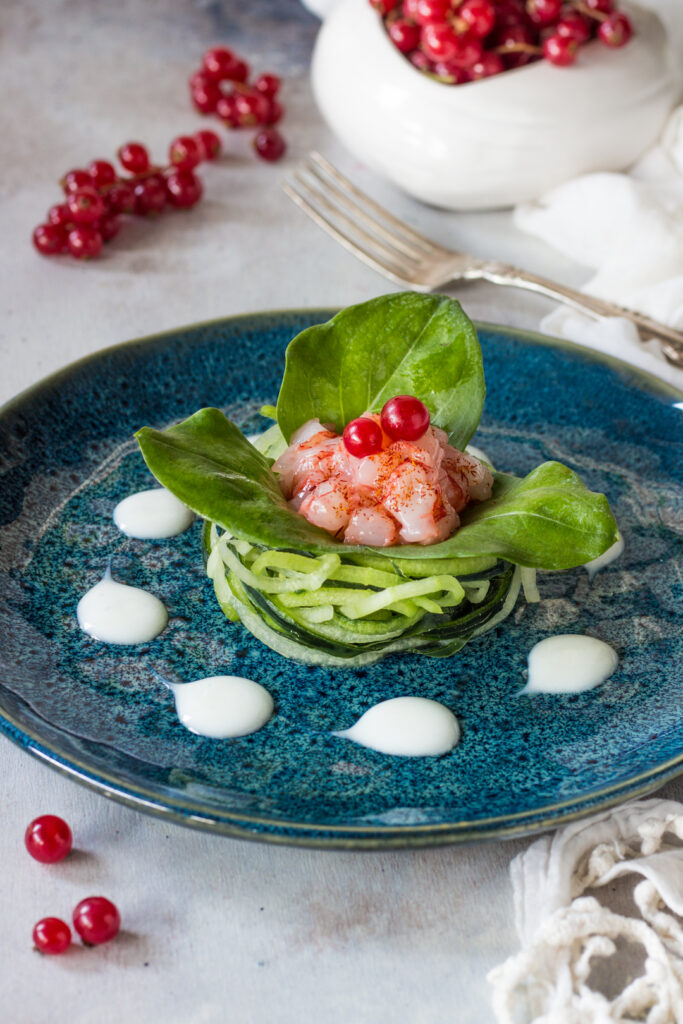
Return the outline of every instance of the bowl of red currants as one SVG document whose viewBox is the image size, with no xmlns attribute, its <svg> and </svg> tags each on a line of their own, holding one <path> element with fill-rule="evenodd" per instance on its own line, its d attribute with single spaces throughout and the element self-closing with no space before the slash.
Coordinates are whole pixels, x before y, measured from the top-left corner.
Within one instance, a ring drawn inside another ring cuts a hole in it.
<svg viewBox="0 0 683 1024">
<path fill-rule="evenodd" d="M 332 130 L 358 159 L 415 198 L 446 209 L 492 209 L 534 199 L 560 183 L 584 173 L 626 169 L 655 141 L 677 96 L 678 73 L 665 30 L 657 15 L 620 0 L 337 0 L 320 29 L 312 61 L 312 85 L 316 102 Z"/>
</svg>

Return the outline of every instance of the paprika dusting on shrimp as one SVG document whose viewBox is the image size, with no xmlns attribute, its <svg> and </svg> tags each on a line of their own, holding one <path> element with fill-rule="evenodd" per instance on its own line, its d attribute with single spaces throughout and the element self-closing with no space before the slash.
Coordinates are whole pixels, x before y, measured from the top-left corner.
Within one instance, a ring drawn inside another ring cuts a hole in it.
<svg viewBox="0 0 683 1024">
<path fill-rule="evenodd" d="M 427 545 L 448 539 L 460 525 L 459 514 L 470 501 L 481 501 L 490 497 L 494 479 L 488 468 L 476 458 L 449 445 L 447 433 L 431 425 L 427 407 L 414 396 L 397 396 L 385 404 L 380 415 L 367 412 L 347 425 L 341 437 L 315 419 L 307 421 L 293 435 L 289 446 L 272 467 L 292 508 L 311 522 L 350 544 L 382 547 L 410 543 Z"/>
</svg>

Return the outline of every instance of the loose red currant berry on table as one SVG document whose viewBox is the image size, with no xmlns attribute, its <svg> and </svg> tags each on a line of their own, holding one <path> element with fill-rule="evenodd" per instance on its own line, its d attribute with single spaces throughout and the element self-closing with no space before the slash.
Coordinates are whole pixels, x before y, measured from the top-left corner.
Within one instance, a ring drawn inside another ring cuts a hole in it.
<svg viewBox="0 0 683 1024">
<path fill-rule="evenodd" d="M 138 142 L 133 141 L 125 144 L 120 147 L 118 151 L 118 159 L 124 168 L 133 174 L 140 174 L 144 173 L 149 169 L 150 163 L 149 155 L 145 146 Z"/>
<path fill-rule="evenodd" d="M 72 216 L 66 203 L 58 204 L 51 207 L 48 213 L 48 220 L 50 224 L 62 227 L 66 227 L 72 223 Z"/>
<path fill-rule="evenodd" d="M 177 170 L 166 177 L 166 186 L 170 203 L 177 208 L 186 209 L 195 205 L 201 198 L 203 191 L 202 181 L 190 170 Z"/>
<path fill-rule="evenodd" d="M 206 129 L 196 132 L 194 136 L 202 152 L 202 159 L 210 161 L 215 159 L 220 155 L 221 149 L 221 141 L 219 136 L 214 131 Z"/>
<path fill-rule="evenodd" d="M 111 211 L 117 213 L 133 213 L 135 209 L 135 197 L 134 184 L 125 180 L 120 180 L 107 191 L 107 203 Z"/>
<path fill-rule="evenodd" d="M 201 162 L 203 153 L 202 147 L 198 140 L 192 136 L 179 136 L 170 143 L 169 150 L 169 162 L 180 170 L 190 170 L 196 166 Z"/>
<path fill-rule="evenodd" d="M 578 43 L 574 38 L 560 35 L 557 33 L 553 33 L 544 40 L 542 45 L 543 55 L 547 60 L 557 66 L 568 66 L 574 63 L 578 52 Z"/>
<path fill-rule="evenodd" d="M 35 228 L 32 237 L 35 248 L 43 255 L 55 255 L 63 252 L 66 244 L 66 232 L 64 227 L 50 223 L 42 224 Z"/>
<path fill-rule="evenodd" d="M 134 189 L 135 201 L 135 213 L 139 215 L 150 215 L 159 213 L 165 207 L 167 200 L 167 193 L 164 179 L 161 175 L 153 174 L 136 184 Z"/>
<path fill-rule="evenodd" d="M 73 169 L 65 175 L 61 182 L 65 193 L 69 193 L 83 187 L 92 185 L 92 180 L 87 170 Z"/>
<path fill-rule="evenodd" d="M 217 107 L 223 95 L 218 85 L 212 82 L 208 82 L 204 85 L 196 85 L 191 92 L 193 104 L 198 111 L 203 114 L 209 114 L 217 111 Z"/>
<path fill-rule="evenodd" d="M 405 19 L 397 18 L 388 25 L 388 33 L 390 38 L 399 51 L 403 53 L 407 53 L 415 49 L 419 44 L 421 32 L 419 26 L 412 22 Z"/>
<path fill-rule="evenodd" d="M 632 36 L 632 27 L 629 19 L 624 13 L 614 12 L 607 17 L 599 26 L 597 35 L 599 40 L 604 44 L 612 48 L 618 48 L 627 44 Z"/>
<path fill-rule="evenodd" d="M 71 945 L 71 930 L 65 922 L 58 918 L 50 917 L 39 920 L 35 926 L 32 934 L 34 945 L 39 952 L 51 955 L 57 955 L 63 953 Z"/>
<path fill-rule="evenodd" d="M 245 82 L 249 72 L 248 66 L 230 50 L 224 47 L 215 47 L 205 53 L 203 59 L 203 67 L 207 75 L 216 82 L 225 81 Z"/>
<path fill-rule="evenodd" d="M 67 244 L 69 253 L 75 258 L 85 260 L 97 257 L 101 251 L 103 243 L 103 236 L 95 226 L 83 224 L 73 228 L 67 236 Z"/>
<path fill-rule="evenodd" d="M 424 435 L 430 424 L 430 414 L 423 402 L 413 396 L 404 395 L 394 397 L 385 404 L 381 412 L 380 420 L 382 429 L 393 440 L 402 440 L 411 441 L 416 440 Z"/>
<path fill-rule="evenodd" d="M 96 160 L 91 162 L 88 169 L 92 184 L 97 188 L 101 188 L 116 182 L 117 174 L 115 168 L 110 162 L 102 160 Z"/>
<path fill-rule="evenodd" d="M 86 224 L 94 222 L 104 213 L 104 203 L 102 198 L 93 186 L 86 186 L 68 194 L 67 204 L 72 220 L 77 224 Z"/>
<path fill-rule="evenodd" d="M 382 450 L 383 440 L 382 429 L 375 421 L 367 417 L 361 417 L 351 421 L 345 428 L 343 434 L 343 443 L 349 453 L 354 456 L 360 458 L 375 454 Z"/>
<path fill-rule="evenodd" d="M 257 77 L 253 84 L 253 88 L 271 98 L 277 95 L 281 86 L 281 82 L 278 76 L 270 73 L 264 73 Z"/>
<path fill-rule="evenodd" d="M 277 129 L 273 128 L 265 128 L 257 133 L 252 142 L 253 147 L 260 158 L 270 162 L 274 162 L 280 159 L 286 151 L 286 143 L 284 139 Z"/>
<path fill-rule="evenodd" d="M 266 96 L 255 91 L 247 91 L 236 94 L 234 104 L 235 109 L 240 126 L 251 126 L 264 123 L 270 112 L 270 101 Z"/>
<path fill-rule="evenodd" d="M 85 944 L 90 945 L 98 945 L 111 940 L 119 933 L 121 921 L 119 911 L 113 903 L 105 897 L 93 896 L 80 901 L 73 912 L 73 926 Z"/>
<path fill-rule="evenodd" d="M 465 0 L 457 10 L 457 15 L 467 26 L 470 31 L 479 38 L 483 38 L 491 32 L 496 22 L 496 12 L 490 0 Z"/>
<path fill-rule="evenodd" d="M 54 863 L 66 858 L 72 847 L 72 834 L 69 825 L 61 818 L 55 815 L 46 814 L 34 819 L 27 827 L 24 838 L 26 849 L 33 858 L 43 863 Z"/>
<path fill-rule="evenodd" d="M 269 98 L 269 107 L 268 112 L 263 122 L 264 125 L 269 126 L 277 124 L 282 118 L 284 114 L 284 109 L 277 99 L 273 98 Z"/>
</svg>

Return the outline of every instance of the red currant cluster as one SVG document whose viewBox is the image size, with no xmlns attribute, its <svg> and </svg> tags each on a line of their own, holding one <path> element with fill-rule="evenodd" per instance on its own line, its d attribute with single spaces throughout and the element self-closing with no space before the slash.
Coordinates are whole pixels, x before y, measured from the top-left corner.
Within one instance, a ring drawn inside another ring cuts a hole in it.
<svg viewBox="0 0 683 1024">
<path fill-rule="evenodd" d="M 544 58 L 557 66 L 567 66 L 575 62 L 580 46 L 595 38 L 608 47 L 616 48 L 625 45 L 632 36 L 632 26 L 627 16 L 616 9 L 615 0 L 370 0 L 371 5 L 381 14 L 390 39 L 416 68 L 449 84 L 460 84 L 488 77 Z"/>
<path fill-rule="evenodd" d="M 119 933 L 121 921 L 118 909 L 110 900 L 101 896 L 93 896 L 79 901 L 72 914 L 73 926 L 86 946 L 98 945 L 111 940 Z M 72 849 L 72 834 L 68 824 L 62 819 L 54 815 L 43 815 L 30 823 L 25 834 L 25 846 L 31 857 L 43 863 L 55 863 L 64 859 Z M 33 930 L 33 939 L 35 947 L 39 952 L 54 955 L 65 952 L 71 944 L 71 930 L 66 922 L 57 917 L 47 917 L 38 921 Z"/>
<path fill-rule="evenodd" d="M 269 73 L 261 74 L 249 83 L 250 70 L 248 64 L 227 47 L 214 47 L 204 54 L 202 65 L 188 80 L 193 104 L 199 112 L 206 115 L 216 114 L 229 129 L 259 128 L 253 140 L 253 146 L 258 156 L 268 161 L 277 161 L 286 150 L 285 140 L 275 126 L 282 118 L 284 110 L 277 97 L 281 84 L 278 77 Z"/>
<path fill-rule="evenodd" d="M 85 169 L 75 169 L 68 172 L 61 181 L 66 200 L 50 208 L 47 220 L 33 231 L 33 244 L 43 256 L 67 253 L 78 259 L 88 259 L 98 256 L 104 243 L 115 237 L 121 229 L 121 214 L 144 216 L 158 214 L 168 206 L 184 210 L 194 206 L 202 196 L 204 186 L 194 170 L 201 161 L 216 159 L 221 149 L 221 140 L 214 131 L 202 130 L 191 136 L 179 136 L 170 143 L 168 166 L 152 166 L 147 148 L 138 142 L 125 143 L 118 151 L 118 159 L 129 176 L 120 177 L 112 163 L 104 160 L 95 160 Z"/>
</svg>

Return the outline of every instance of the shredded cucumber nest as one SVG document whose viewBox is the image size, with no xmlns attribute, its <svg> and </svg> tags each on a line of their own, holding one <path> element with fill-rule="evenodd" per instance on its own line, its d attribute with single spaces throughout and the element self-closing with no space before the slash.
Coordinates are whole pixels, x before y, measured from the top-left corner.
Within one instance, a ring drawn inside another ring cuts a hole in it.
<svg viewBox="0 0 683 1024">
<path fill-rule="evenodd" d="M 527 600 L 538 600 L 534 569 L 524 569 L 496 559 L 471 560 L 473 570 L 463 574 L 456 560 L 440 560 L 438 567 L 428 560 L 398 560 L 356 553 L 314 556 L 304 552 L 260 548 L 221 530 L 213 523 L 205 522 L 202 537 L 207 574 L 212 580 L 217 599 L 228 620 L 241 622 L 254 636 L 281 655 L 310 664 L 341 667 L 368 665 L 391 653 L 408 650 L 434 657 L 447 657 L 457 652 L 470 640 L 495 627 L 511 613 L 522 586 Z"/>
</svg>

